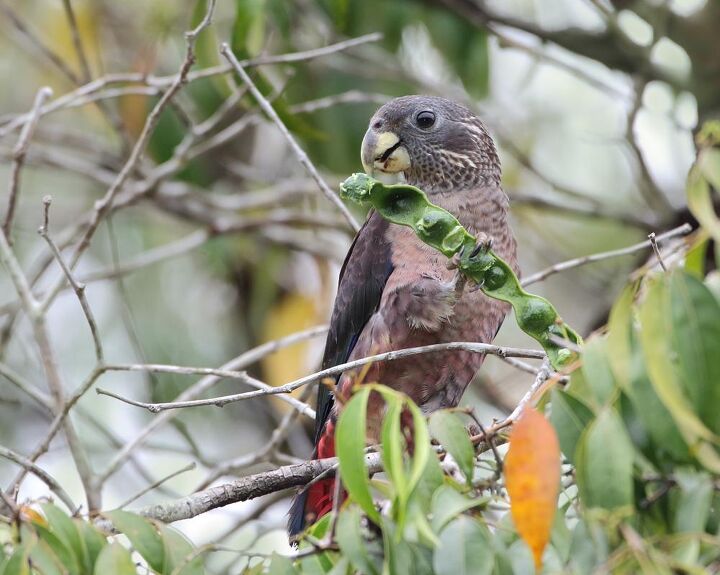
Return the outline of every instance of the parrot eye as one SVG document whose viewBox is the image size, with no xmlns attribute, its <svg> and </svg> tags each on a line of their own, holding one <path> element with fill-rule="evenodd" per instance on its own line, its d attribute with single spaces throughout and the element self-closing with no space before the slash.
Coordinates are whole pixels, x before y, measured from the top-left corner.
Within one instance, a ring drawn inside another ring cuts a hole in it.
<svg viewBox="0 0 720 575">
<path fill-rule="evenodd" d="M 427 110 L 418 113 L 415 119 L 417 126 L 423 129 L 427 129 L 433 126 L 436 118 L 434 112 Z"/>
</svg>

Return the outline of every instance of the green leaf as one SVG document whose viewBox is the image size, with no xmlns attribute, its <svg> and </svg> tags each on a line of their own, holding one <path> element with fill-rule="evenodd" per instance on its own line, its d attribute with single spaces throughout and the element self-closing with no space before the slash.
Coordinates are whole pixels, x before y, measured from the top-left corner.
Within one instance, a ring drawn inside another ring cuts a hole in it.
<svg viewBox="0 0 720 575">
<path fill-rule="evenodd" d="M 77 523 L 78 528 L 87 550 L 89 562 L 91 565 L 95 565 L 98 557 L 103 548 L 108 544 L 106 538 L 90 523 L 86 521 L 82 521 Z"/>
<path fill-rule="evenodd" d="M 416 447 L 413 456 L 411 464 L 409 484 L 409 490 L 412 493 L 422 478 L 427 466 L 431 453 L 430 449 L 425 449 L 421 446 L 429 446 L 430 442 L 430 437 L 426 420 L 424 415 L 417 405 L 407 398 L 407 407 L 410 411 L 413 419 L 413 442 Z"/>
<path fill-rule="evenodd" d="M 399 505 L 402 509 L 395 509 L 396 512 L 400 511 L 400 515 L 404 515 L 404 510 L 409 494 L 409 487 L 403 460 L 404 444 L 401 429 L 401 417 L 403 406 L 400 398 L 392 394 L 387 394 L 383 397 L 386 403 L 385 412 L 382 428 L 382 456 L 385 471 L 390 480 L 397 495 Z"/>
<path fill-rule="evenodd" d="M 55 556 L 58 563 L 62 566 L 70 573 L 80 573 L 80 567 L 74 554 L 60 539 L 55 533 L 36 523 L 33 527 L 41 542 Z M 35 554 L 36 549 L 34 547 L 30 557 L 37 563 L 38 559 Z M 93 557 L 89 564 L 94 565 L 95 557 Z"/>
<path fill-rule="evenodd" d="M 708 236 L 704 234 L 698 238 L 691 249 L 689 249 L 685 257 L 685 263 L 684 267 L 685 271 L 700 279 L 705 278 L 706 267 L 705 265 L 709 242 Z"/>
<path fill-rule="evenodd" d="M 362 518 L 359 508 L 355 506 L 351 506 L 341 512 L 338 519 L 336 538 L 342 552 L 350 561 L 355 569 L 366 575 L 376 575 L 380 573 L 381 566 L 376 564 L 369 553 L 362 531 Z"/>
<path fill-rule="evenodd" d="M 243 59 L 257 56 L 263 48 L 266 36 L 265 0 L 236 0 L 236 13 L 232 31 L 231 42 L 232 50 L 239 59 Z"/>
<path fill-rule="evenodd" d="M 272 556 L 268 571 L 268 575 L 295 575 L 299 572 L 295 568 L 291 559 L 277 553 L 273 553 Z"/>
<path fill-rule="evenodd" d="M 4 567 L 0 572 L 3 575 L 30 575 L 29 558 L 29 549 L 25 544 L 17 547 L 10 557 L 5 562 Z"/>
<path fill-rule="evenodd" d="M 433 564 L 436 575 L 491 575 L 494 565 L 494 551 L 489 539 L 486 528 L 473 519 L 466 516 L 460 516 L 448 525 L 440 534 L 440 545 L 436 548 L 433 558 Z"/>
<path fill-rule="evenodd" d="M 72 574 L 73 572 L 68 570 L 67 564 L 64 564 L 47 542 L 42 540 L 33 546 L 30 555 L 30 560 L 34 568 L 44 575 L 63 575 Z"/>
<path fill-rule="evenodd" d="M 99 555 L 93 571 L 94 575 L 136 575 L 137 571 L 132 559 L 129 551 L 117 543 L 112 543 L 104 548 Z"/>
<path fill-rule="evenodd" d="M 370 389 L 366 386 L 362 386 L 359 390 L 355 392 L 340 414 L 335 435 L 336 447 L 341 478 L 350 498 L 359 504 L 365 513 L 375 522 L 379 522 L 379 514 L 374 505 L 370 490 L 370 483 L 365 463 L 365 448 L 366 412 Z"/>
<path fill-rule="evenodd" d="M 707 473 L 678 469 L 674 474 L 678 488 L 678 495 L 674 504 L 673 528 L 675 532 L 682 533 L 694 532 L 699 533 L 704 532 L 710 512 L 713 495 L 713 480 Z"/>
<path fill-rule="evenodd" d="M 687 183 L 687 196 L 688 206 L 691 212 L 707 232 L 712 236 L 716 243 L 720 243 L 720 221 L 715 212 L 709 184 L 701 172 L 697 164 L 690 171 Z"/>
<path fill-rule="evenodd" d="M 632 474 L 634 453 L 632 445 L 620 418 L 612 408 L 604 408 L 582 435 L 575 455 L 578 487 L 584 505 L 588 508 L 602 508 L 610 510 L 632 506 L 634 499 Z"/>
<path fill-rule="evenodd" d="M 76 522 L 57 506 L 51 503 L 48 503 L 40 505 L 47 520 L 51 531 L 55 534 L 65 547 L 69 549 L 76 561 L 78 569 L 88 571 L 92 568 L 83 539 L 81 537 Z"/>
<path fill-rule="evenodd" d="M 709 183 L 714 187 L 716 191 L 720 192 L 720 149 L 716 148 L 705 148 L 700 152 L 698 159 L 698 165 L 702 174 Z"/>
<path fill-rule="evenodd" d="M 615 379 L 613 375 L 608 357 L 607 343 L 604 337 L 595 337 L 587 342 L 583 348 L 582 361 L 583 361 L 582 370 L 585 379 L 598 406 L 607 405 L 616 397 L 618 389 Z"/>
<path fill-rule="evenodd" d="M 467 510 L 486 504 L 489 498 L 470 498 L 462 494 L 452 487 L 448 485 L 443 485 L 434 493 L 432 501 L 432 527 L 435 532 L 439 532 L 452 520 Z"/>
<path fill-rule="evenodd" d="M 134 549 L 144 558 L 152 569 L 157 572 L 163 572 L 163 567 L 165 563 L 165 552 L 162 538 L 152 523 L 148 519 L 136 514 L 120 510 L 113 510 L 103 514 L 112 522 L 116 529 L 126 535 Z"/>
<path fill-rule="evenodd" d="M 694 447 L 694 454 L 709 470 L 720 471 L 720 459 L 712 446 L 702 440 L 717 441 L 717 437 L 706 427 L 693 410 L 687 398 L 683 395 L 681 386 L 678 384 L 676 370 L 671 360 L 672 356 L 670 318 L 670 309 L 667 290 L 662 278 L 650 282 L 645 300 L 639 312 L 642 328 L 639 333 L 648 373 L 656 393 L 671 414 L 686 442 Z"/>
<path fill-rule="evenodd" d="M 670 300 L 671 304 L 674 348 L 678 356 L 681 375 L 684 381 L 687 394 L 701 420 L 716 434 L 720 434 L 720 418 L 717 413 L 720 406 L 720 363 L 718 353 L 720 346 L 720 304 L 706 286 L 698 279 L 679 270 L 672 274 L 670 282 Z"/>
<path fill-rule="evenodd" d="M 472 483 L 474 468 L 475 452 L 466 429 L 456 414 L 446 410 L 441 410 L 432 414 L 429 420 L 429 432 L 450 454 L 457 463 L 467 480 L 468 484 Z"/>
<path fill-rule="evenodd" d="M 163 575 L 203 575 L 204 571 L 202 557 L 195 555 L 194 557 L 195 550 L 190 541 L 182 534 L 178 531 L 163 524 L 158 524 L 158 528 L 162 537 L 164 548 L 164 555 L 165 559 L 163 567 Z"/>
<path fill-rule="evenodd" d="M 623 390 L 627 390 L 630 380 L 630 368 L 632 360 L 631 337 L 632 306 L 639 284 L 635 282 L 625 287 L 623 291 L 612 307 L 608 321 L 608 332 L 606 340 L 607 359 L 615 379 Z"/>
<path fill-rule="evenodd" d="M 555 386 L 551 392 L 551 409 L 550 420 L 557 433 L 561 449 L 570 462 L 573 463 L 578 441 L 581 435 L 594 416 L 592 410 L 580 400 Z"/>
</svg>

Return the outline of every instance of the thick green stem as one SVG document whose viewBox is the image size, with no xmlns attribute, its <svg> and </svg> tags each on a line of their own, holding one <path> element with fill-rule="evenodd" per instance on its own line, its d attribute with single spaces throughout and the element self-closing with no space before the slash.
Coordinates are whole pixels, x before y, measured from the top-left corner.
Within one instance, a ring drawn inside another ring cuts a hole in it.
<svg viewBox="0 0 720 575">
<path fill-rule="evenodd" d="M 553 306 L 544 298 L 524 291 L 511 267 L 486 246 L 476 244 L 476 240 L 451 213 L 431 203 L 423 191 L 413 186 L 401 184 L 386 185 L 364 174 L 356 173 L 344 181 L 340 187 L 342 197 L 362 204 L 370 204 L 379 214 L 390 222 L 411 227 L 423 242 L 436 249 L 449 258 L 459 257 L 458 268 L 490 297 L 510 303 L 514 310 L 517 323 L 522 330 L 540 343 L 547 354 L 553 369 L 559 369 L 573 360 L 577 354 L 559 343 L 564 340 L 574 344 L 582 343 L 580 336 L 562 320 Z"/>
</svg>

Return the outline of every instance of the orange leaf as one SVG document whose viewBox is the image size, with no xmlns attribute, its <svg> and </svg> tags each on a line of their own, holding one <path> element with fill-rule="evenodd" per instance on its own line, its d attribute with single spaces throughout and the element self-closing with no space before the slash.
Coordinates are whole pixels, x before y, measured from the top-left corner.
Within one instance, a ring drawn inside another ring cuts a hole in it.
<svg viewBox="0 0 720 575">
<path fill-rule="evenodd" d="M 518 421 L 514 424 L 509 441 L 509 449 L 504 462 L 504 470 L 506 486 L 511 502 L 511 512 L 514 523 L 520 535 L 532 551 L 537 571 L 541 569 L 543 552 L 549 540 L 556 509 L 560 482 L 560 472 L 561 458 L 558 440 L 553 428 L 543 415 L 531 408 L 525 410 Z"/>
<path fill-rule="evenodd" d="M 24 505 L 20 507 L 20 515 L 23 520 L 46 527 L 48 526 L 47 520 L 43 516 L 30 506 Z"/>
</svg>

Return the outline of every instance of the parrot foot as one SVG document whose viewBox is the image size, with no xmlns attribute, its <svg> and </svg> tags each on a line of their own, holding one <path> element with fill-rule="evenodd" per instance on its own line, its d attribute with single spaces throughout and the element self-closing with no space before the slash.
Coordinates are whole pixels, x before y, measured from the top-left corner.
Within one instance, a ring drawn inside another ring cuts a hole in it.
<svg viewBox="0 0 720 575">
<path fill-rule="evenodd" d="M 470 254 L 470 258 L 477 256 L 481 252 L 485 252 L 489 251 L 492 247 L 493 243 L 493 238 L 484 232 L 480 232 L 475 235 L 476 241 L 476 246 Z"/>
</svg>

